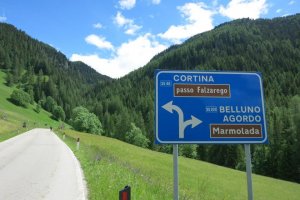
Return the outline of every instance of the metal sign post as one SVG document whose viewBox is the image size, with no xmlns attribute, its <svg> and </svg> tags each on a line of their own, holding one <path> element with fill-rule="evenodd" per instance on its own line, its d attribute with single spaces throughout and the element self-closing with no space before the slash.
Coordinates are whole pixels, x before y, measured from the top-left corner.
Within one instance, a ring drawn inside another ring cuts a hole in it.
<svg viewBox="0 0 300 200">
<path fill-rule="evenodd" d="M 173 199 L 175 200 L 179 200 L 179 190 L 178 192 L 179 187 L 179 183 L 178 166 L 178 144 L 174 144 L 173 147 L 173 172 L 174 182 L 173 186 L 174 190 Z"/>
<path fill-rule="evenodd" d="M 248 200 L 253 200 L 252 182 L 252 172 L 251 163 L 251 159 L 250 144 L 245 144 L 244 146 L 245 150 L 246 164 L 247 183 L 248 195 Z"/>
</svg>

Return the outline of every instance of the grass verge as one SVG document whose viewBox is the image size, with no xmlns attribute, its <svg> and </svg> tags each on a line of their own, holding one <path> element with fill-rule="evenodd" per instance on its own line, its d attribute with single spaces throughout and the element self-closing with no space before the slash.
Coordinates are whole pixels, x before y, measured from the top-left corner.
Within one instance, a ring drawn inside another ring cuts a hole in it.
<svg viewBox="0 0 300 200">
<path fill-rule="evenodd" d="M 89 192 L 89 199 L 118 199 L 118 192 L 126 185 L 132 186 L 132 199 L 136 200 L 141 199 L 146 200 L 150 199 L 157 200 L 172 199 L 172 185 L 173 181 L 172 160 L 172 155 L 156 152 L 138 147 L 110 138 L 77 132 L 70 130 L 64 131 L 68 137 L 67 143 L 75 153 L 81 163 L 87 181 Z M 245 172 L 243 172 L 183 157 L 179 157 L 179 177 L 180 199 L 189 200 L 240 200 L 247 199 L 247 194 L 246 177 Z M 258 200 L 298 200 L 300 195 L 300 184 L 280 180 L 257 175 L 253 175 L 253 182 L 254 198 Z M 76 152 L 75 145 L 75 141 L 79 136 L 81 143 L 80 150 Z"/>
<path fill-rule="evenodd" d="M 73 151 L 80 162 L 87 182 L 88 190 L 88 195 L 90 200 L 109 199 L 118 199 L 119 197 L 118 191 L 122 189 L 127 185 L 131 185 L 131 200 L 141 200 L 139 199 L 147 200 L 172 199 L 171 192 L 172 194 L 171 188 L 163 186 L 154 181 L 146 174 L 141 173 L 140 169 L 135 169 L 127 163 L 117 159 L 113 156 L 97 146 L 84 143 L 81 142 L 79 151 L 76 150 L 76 138 L 70 137 L 68 134 L 64 141 Z M 62 138 L 62 134 L 57 134 Z"/>
</svg>

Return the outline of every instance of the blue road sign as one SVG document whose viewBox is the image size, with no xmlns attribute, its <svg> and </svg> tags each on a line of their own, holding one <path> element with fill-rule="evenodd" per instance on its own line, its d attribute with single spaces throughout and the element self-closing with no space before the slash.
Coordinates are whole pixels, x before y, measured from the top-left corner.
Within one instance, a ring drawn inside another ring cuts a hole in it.
<svg viewBox="0 0 300 200">
<path fill-rule="evenodd" d="M 156 90 L 155 99 L 156 105 L 155 109 L 156 114 L 155 125 L 156 143 L 167 144 L 192 143 L 212 143 L 238 144 L 267 143 L 267 137 L 264 102 L 262 82 L 260 73 L 236 72 L 210 72 L 188 71 L 165 71 L 157 70 L 155 76 L 155 84 Z"/>
</svg>

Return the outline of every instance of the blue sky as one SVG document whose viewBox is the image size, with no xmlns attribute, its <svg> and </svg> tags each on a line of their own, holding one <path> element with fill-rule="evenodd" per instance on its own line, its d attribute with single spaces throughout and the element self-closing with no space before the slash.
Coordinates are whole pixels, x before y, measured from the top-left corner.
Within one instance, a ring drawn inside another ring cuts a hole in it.
<svg viewBox="0 0 300 200">
<path fill-rule="evenodd" d="M 0 0 L 0 21 L 12 24 L 31 36 L 52 46 L 63 53 L 72 61 L 81 60 L 102 74 L 115 78 L 121 77 L 133 70 L 143 66 L 155 55 L 172 45 L 181 43 L 193 35 L 210 30 L 221 23 L 240 18 L 248 17 L 253 19 L 278 17 L 300 13 L 300 0 L 182 0 L 25 0 Z"/>
</svg>

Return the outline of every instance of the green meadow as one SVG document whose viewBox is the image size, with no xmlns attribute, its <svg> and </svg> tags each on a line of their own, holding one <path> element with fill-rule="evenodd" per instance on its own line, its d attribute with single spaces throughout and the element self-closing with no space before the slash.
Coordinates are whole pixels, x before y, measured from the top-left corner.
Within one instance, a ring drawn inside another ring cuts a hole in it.
<svg viewBox="0 0 300 200">
<path fill-rule="evenodd" d="M 111 138 L 83 133 L 70 130 L 66 130 L 66 141 L 80 161 L 87 180 L 89 191 L 89 196 L 91 200 L 102 199 L 117 199 L 119 190 L 129 184 L 132 188 L 132 199 L 138 200 L 157 199 L 161 200 L 166 199 L 172 199 L 173 185 L 173 172 L 172 155 L 161 153 L 138 147 Z M 245 172 L 239 171 L 188 158 L 179 157 L 179 177 L 180 199 L 199 200 L 242 200 L 247 199 L 247 193 L 246 176 Z M 298 200 L 300 196 L 300 184 L 298 184 L 253 174 L 253 181 L 254 199 L 259 200 Z M 79 138 L 81 142 L 79 151 L 76 150 L 76 139 Z"/>
</svg>

